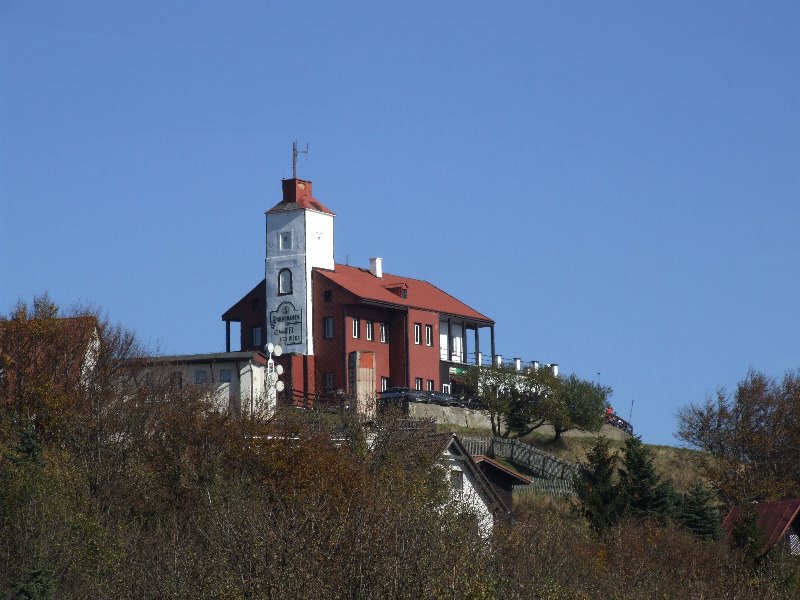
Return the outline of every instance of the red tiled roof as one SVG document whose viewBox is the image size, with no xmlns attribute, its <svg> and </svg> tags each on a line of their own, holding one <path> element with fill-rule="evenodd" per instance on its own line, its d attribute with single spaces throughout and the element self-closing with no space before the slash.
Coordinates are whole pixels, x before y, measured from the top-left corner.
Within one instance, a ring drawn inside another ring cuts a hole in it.
<svg viewBox="0 0 800 600">
<path fill-rule="evenodd" d="M 305 209 L 313 210 L 333 215 L 334 213 L 322 204 L 312 196 L 312 181 L 297 179 L 286 179 L 282 180 L 283 198 L 280 202 L 266 212 L 270 213 L 283 212 L 292 210 Z"/>
<path fill-rule="evenodd" d="M 787 500 L 757 503 L 753 507 L 758 515 L 757 526 L 763 534 L 766 541 L 762 553 L 768 552 L 786 533 L 800 511 L 800 499 L 791 499 Z M 735 506 L 729 512 L 723 521 L 722 528 L 725 533 L 725 543 L 730 542 L 733 527 L 740 517 L 742 510 L 742 506 Z"/>
<path fill-rule="evenodd" d="M 530 484 L 533 481 L 528 477 L 511 468 L 508 467 L 484 455 L 473 455 L 473 459 L 477 464 L 484 463 L 489 465 L 509 475 L 518 479 L 524 485 Z"/>
<path fill-rule="evenodd" d="M 376 277 L 369 270 L 346 265 L 336 264 L 334 270 L 316 268 L 315 272 L 350 292 L 362 300 L 433 311 L 467 318 L 488 323 L 494 323 L 492 319 L 476 311 L 464 303 L 426 281 L 384 273 L 381 278 Z M 408 297 L 404 298 L 389 289 L 406 288 Z"/>
</svg>

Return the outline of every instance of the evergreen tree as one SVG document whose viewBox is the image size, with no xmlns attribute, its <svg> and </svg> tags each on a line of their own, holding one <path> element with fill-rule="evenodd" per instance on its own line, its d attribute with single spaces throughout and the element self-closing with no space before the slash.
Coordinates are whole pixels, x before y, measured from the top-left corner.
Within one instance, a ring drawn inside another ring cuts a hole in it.
<svg viewBox="0 0 800 600">
<path fill-rule="evenodd" d="M 655 518 L 663 522 L 672 514 L 674 492 L 671 482 L 662 478 L 655 470 L 651 449 L 643 444 L 640 437 L 634 436 L 625 441 L 625 452 L 620 471 L 620 493 L 629 513 L 639 518 Z"/>
<path fill-rule="evenodd" d="M 599 533 L 614 525 L 623 514 L 625 505 L 617 486 L 612 482 L 618 458 L 616 454 L 610 454 L 608 440 L 601 437 L 587 455 L 587 463 L 582 466 L 574 482 L 575 491 L 578 501 L 577 510 L 587 519 L 594 530 Z"/>
<path fill-rule="evenodd" d="M 710 540 L 717 538 L 720 531 L 720 518 L 719 511 L 712 505 L 713 493 L 697 482 L 688 493 L 679 498 L 675 512 L 675 519 L 682 525 L 703 539 Z"/>
</svg>

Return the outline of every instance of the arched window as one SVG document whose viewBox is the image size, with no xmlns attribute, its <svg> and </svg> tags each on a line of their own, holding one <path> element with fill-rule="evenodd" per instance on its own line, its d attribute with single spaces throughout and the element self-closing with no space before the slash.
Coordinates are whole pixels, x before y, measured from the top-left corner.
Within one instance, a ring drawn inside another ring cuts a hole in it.
<svg viewBox="0 0 800 600">
<path fill-rule="evenodd" d="M 278 295 L 286 295 L 292 293 L 292 272 L 288 269 L 280 269 L 278 276 Z"/>
</svg>

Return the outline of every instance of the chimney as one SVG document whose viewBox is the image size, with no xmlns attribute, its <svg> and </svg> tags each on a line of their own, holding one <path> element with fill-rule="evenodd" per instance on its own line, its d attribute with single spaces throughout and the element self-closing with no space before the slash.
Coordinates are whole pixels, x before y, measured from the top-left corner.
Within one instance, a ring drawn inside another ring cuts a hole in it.
<svg viewBox="0 0 800 600">
<path fill-rule="evenodd" d="M 522 369 L 522 360 L 519 358 L 514 358 L 514 363 L 516 372 L 517 371 L 521 371 Z"/>
<path fill-rule="evenodd" d="M 559 373 L 559 365 L 556 363 L 554 363 L 550 365 L 552 372 L 555 377 L 558 377 Z"/>
<path fill-rule="evenodd" d="M 382 278 L 382 258 L 378 257 L 373 257 L 375 258 L 370 258 L 370 272 L 378 278 Z"/>
<path fill-rule="evenodd" d="M 295 179 L 283 179 L 282 184 L 283 198 L 282 202 L 287 203 L 297 202 L 301 198 L 307 197 L 313 200 L 312 193 L 312 182 L 307 180 Z"/>
<path fill-rule="evenodd" d="M 531 362 L 533 370 L 538 370 L 540 366 L 540 362 L 535 360 Z"/>
</svg>

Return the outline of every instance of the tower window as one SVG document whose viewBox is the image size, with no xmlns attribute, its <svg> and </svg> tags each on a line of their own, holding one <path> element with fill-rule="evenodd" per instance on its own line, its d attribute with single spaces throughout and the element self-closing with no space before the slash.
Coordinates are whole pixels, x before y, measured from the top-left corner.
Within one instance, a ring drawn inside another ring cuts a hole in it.
<svg viewBox="0 0 800 600">
<path fill-rule="evenodd" d="M 284 232 L 280 232 L 278 236 L 278 240 L 279 250 L 288 250 L 292 248 L 292 235 L 290 231 L 286 231 Z"/>
<path fill-rule="evenodd" d="M 288 269 L 280 269 L 278 276 L 278 295 L 285 295 L 292 294 L 292 272 Z"/>
</svg>

